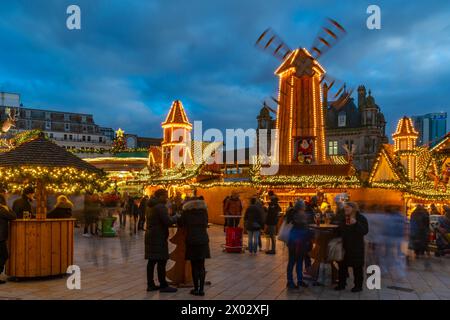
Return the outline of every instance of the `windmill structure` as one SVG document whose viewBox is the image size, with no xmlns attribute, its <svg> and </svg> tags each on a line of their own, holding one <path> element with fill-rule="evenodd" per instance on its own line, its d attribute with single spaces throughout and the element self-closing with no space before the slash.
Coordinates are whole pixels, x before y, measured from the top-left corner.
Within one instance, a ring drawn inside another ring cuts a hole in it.
<svg viewBox="0 0 450 320">
<path fill-rule="evenodd" d="M 324 110 L 328 103 L 328 95 L 335 95 L 334 107 L 339 108 L 346 103 L 353 90 L 347 91 L 345 84 L 327 75 L 325 70 L 318 60 L 342 38 L 346 33 L 345 29 L 336 21 L 330 18 L 322 28 L 312 46 L 309 50 L 302 47 L 293 50 L 270 28 L 264 31 L 256 41 L 256 46 L 265 51 L 269 52 L 282 62 L 274 73 L 279 77 L 278 98 L 272 97 L 278 106 L 276 118 L 276 126 L 278 133 L 276 141 L 279 152 L 277 161 L 281 165 L 304 164 L 323 164 L 327 163 L 325 148 Z"/>
</svg>

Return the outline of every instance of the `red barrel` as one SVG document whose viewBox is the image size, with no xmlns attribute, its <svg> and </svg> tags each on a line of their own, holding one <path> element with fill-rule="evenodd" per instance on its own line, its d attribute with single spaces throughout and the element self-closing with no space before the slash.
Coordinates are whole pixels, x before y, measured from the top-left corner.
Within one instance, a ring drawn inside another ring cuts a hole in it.
<svg viewBox="0 0 450 320">
<path fill-rule="evenodd" d="M 226 241 L 225 248 L 226 252 L 231 253 L 238 253 L 242 252 L 243 244 L 242 246 L 243 233 L 243 229 L 239 227 L 227 227 L 226 230 Z"/>
</svg>

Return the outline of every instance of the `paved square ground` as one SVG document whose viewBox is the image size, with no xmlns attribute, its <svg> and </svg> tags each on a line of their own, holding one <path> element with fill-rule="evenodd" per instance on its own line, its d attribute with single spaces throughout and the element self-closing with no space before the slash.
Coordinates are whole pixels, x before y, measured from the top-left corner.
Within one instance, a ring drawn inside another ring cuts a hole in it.
<svg viewBox="0 0 450 320">
<path fill-rule="evenodd" d="M 75 241 L 75 264 L 80 266 L 82 274 L 82 290 L 68 290 L 66 286 L 66 278 L 20 282 L 10 282 L 0 286 L 0 299 L 173 299 L 219 299 L 223 300 L 244 299 L 262 299 L 266 300 L 279 299 L 299 300 L 306 299 L 322 300 L 333 299 L 450 299 L 450 259 L 446 257 L 442 258 L 431 257 L 413 261 L 408 265 L 404 264 L 405 259 L 397 258 L 390 262 L 393 267 L 387 267 L 380 254 L 369 253 L 368 263 L 373 263 L 375 258 L 382 262 L 382 290 L 365 290 L 361 293 L 354 294 L 349 291 L 335 292 L 331 286 L 302 288 L 294 291 L 286 290 L 286 278 L 287 249 L 279 241 L 277 255 L 267 255 L 261 252 L 256 257 L 245 254 L 229 254 L 222 251 L 224 238 L 223 226 L 212 226 L 209 230 L 212 259 L 207 260 L 207 280 L 211 281 L 211 285 L 206 287 L 206 297 L 194 297 L 189 294 L 190 289 L 184 287 L 174 294 L 154 292 L 146 293 L 146 260 L 144 260 L 144 234 L 130 235 L 127 229 L 116 238 L 82 237 L 78 228 Z M 392 286 L 408 289 L 408 291 L 389 289 Z"/>
</svg>

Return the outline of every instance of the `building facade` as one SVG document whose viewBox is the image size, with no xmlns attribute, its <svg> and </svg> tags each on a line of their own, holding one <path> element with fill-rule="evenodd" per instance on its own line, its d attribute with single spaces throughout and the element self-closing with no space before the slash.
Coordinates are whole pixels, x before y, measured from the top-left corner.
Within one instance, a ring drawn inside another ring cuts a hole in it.
<svg viewBox="0 0 450 320">
<path fill-rule="evenodd" d="M 415 127 L 419 134 L 418 141 L 417 140 L 418 145 L 428 145 L 432 144 L 444 136 L 447 132 L 447 112 L 441 112 L 439 113 L 431 113 L 419 116 L 413 116 L 412 119 Z"/>
<path fill-rule="evenodd" d="M 46 133 L 49 138 L 59 145 L 67 149 L 99 149 L 107 150 L 111 147 L 113 135 L 105 133 L 112 131 L 113 134 L 115 132 L 109 128 L 100 128 L 94 121 L 92 114 L 86 114 L 47 110 L 29 108 L 21 106 L 19 94 L 0 93 L 0 121 L 7 119 L 9 110 L 14 110 L 15 126 L 11 131 L 18 132 L 29 130 L 40 130 Z"/>
<path fill-rule="evenodd" d="M 389 141 L 385 133 L 386 122 L 385 118 L 370 91 L 367 94 L 365 86 L 358 86 L 357 106 L 351 96 L 342 107 L 336 108 L 332 102 L 327 103 L 324 107 L 325 111 L 325 129 L 327 156 L 346 156 L 353 158 L 353 164 L 357 170 L 366 172 L 370 171 L 379 149 L 381 145 Z"/>
</svg>

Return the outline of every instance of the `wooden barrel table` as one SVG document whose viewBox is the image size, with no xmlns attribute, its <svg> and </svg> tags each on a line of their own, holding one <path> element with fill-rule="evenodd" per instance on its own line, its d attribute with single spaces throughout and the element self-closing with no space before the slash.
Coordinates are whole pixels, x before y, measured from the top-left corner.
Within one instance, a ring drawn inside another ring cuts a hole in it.
<svg viewBox="0 0 450 320">
<path fill-rule="evenodd" d="M 6 269 L 6 275 L 18 278 L 28 278 L 52 276 L 66 274 L 68 266 L 73 265 L 74 247 L 74 227 L 75 219 L 32 219 L 28 220 L 20 219 L 10 222 L 10 228 L 8 246 L 10 256 L 7 262 Z"/>
<path fill-rule="evenodd" d="M 328 244 L 335 236 L 334 232 L 338 227 L 337 225 L 329 224 L 322 224 L 318 225 L 314 224 L 311 224 L 308 226 L 316 232 L 315 236 L 314 247 L 310 254 L 311 258 L 315 260 L 311 266 L 310 275 L 317 279 L 319 272 L 320 268 L 320 264 L 325 263 L 329 263 L 327 260 L 328 248 Z"/>
</svg>

